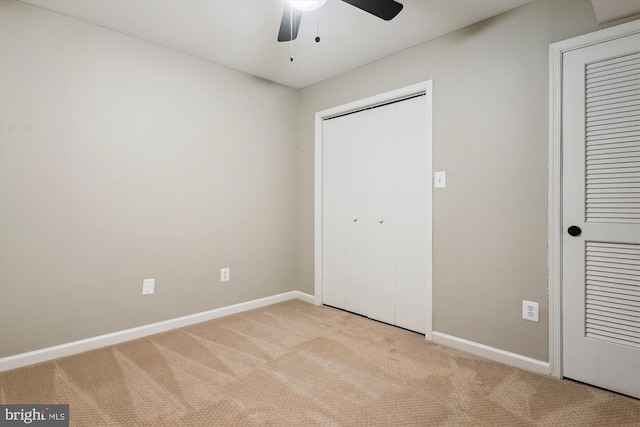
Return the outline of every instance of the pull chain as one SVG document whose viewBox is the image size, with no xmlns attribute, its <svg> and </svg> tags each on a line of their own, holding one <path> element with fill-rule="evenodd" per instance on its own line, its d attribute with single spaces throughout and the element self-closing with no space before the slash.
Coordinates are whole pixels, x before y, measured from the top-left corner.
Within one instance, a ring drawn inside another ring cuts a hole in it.
<svg viewBox="0 0 640 427">
<path fill-rule="evenodd" d="M 290 8 L 290 61 L 293 62 L 294 58 L 294 50 L 293 29 L 293 15 L 294 11 L 291 3 L 289 4 Z"/>
<path fill-rule="evenodd" d="M 290 62 L 293 62 L 294 58 L 294 42 L 295 41 L 291 40 L 290 45 Z"/>
</svg>

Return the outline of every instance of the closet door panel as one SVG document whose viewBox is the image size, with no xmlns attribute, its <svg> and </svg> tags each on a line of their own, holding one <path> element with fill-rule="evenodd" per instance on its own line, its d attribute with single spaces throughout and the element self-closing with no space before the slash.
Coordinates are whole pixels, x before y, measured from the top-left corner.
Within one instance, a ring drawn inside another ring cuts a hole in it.
<svg viewBox="0 0 640 427">
<path fill-rule="evenodd" d="M 344 227 L 345 233 L 345 309 L 363 315 L 367 316 L 367 271 L 368 221 L 367 182 L 368 178 L 367 167 L 367 131 L 366 114 L 356 113 L 335 120 L 346 119 L 347 127 L 344 141 L 345 173 L 344 189 L 345 193 Z"/>
<path fill-rule="evenodd" d="M 395 257 L 395 239 L 394 235 L 395 221 L 395 178 L 394 167 L 395 157 L 394 140 L 398 138 L 392 125 L 394 104 L 366 110 L 368 122 L 368 138 L 367 143 L 369 160 L 368 165 L 369 176 L 368 183 L 369 216 L 368 225 L 369 230 L 368 255 L 369 266 L 368 271 L 368 317 L 391 324 L 395 324 L 395 273 L 394 269 Z"/>
<path fill-rule="evenodd" d="M 323 303 L 329 305 L 340 308 L 344 308 L 345 300 L 345 232 L 344 228 L 345 190 L 344 186 L 345 174 L 345 159 L 343 142 L 348 130 L 348 122 L 339 118 L 323 122 L 323 260 Z"/>
<path fill-rule="evenodd" d="M 427 244 L 430 231 L 428 225 L 429 201 L 427 192 L 429 179 L 427 166 L 431 156 L 427 148 L 427 119 L 426 104 L 422 96 L 394 104 L 395 114 L 394 122 L 395 132 L 403 137 L 395 140 L 396 197 L 395 202 L 396 213 L 395 236 L 396 247 L 395 264 L 395 282 L 396 288 L 395 297 L 396 325 L 405 328 L 422 333 L 426 331 L 427 317 L 426 309 L 428 296 L 427 291 L 428 263 L 431 251 Z"/>
</svg>

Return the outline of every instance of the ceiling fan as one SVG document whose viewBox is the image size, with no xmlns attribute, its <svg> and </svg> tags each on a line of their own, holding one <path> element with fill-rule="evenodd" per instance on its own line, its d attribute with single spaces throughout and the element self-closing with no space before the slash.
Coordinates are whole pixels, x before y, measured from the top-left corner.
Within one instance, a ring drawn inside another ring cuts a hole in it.
<svg viewBox="0 0 640 427">
<path fill-rule="evenodd" d="M 326 2 L 326 0 L 306 0 L 298 1 L 292 0 L 285 4 L 278 36 L 278 42 L 283 42 L 295 40 L 297 36 L 303 12 L 316 10 Z M 393 0 L 342 0 L 342 1 L 380 18 L 387 21 L 392 19 L 402 10 L 403 5 Z M 320 41 L 317 36 L 316 41 Z"/>
</svg>

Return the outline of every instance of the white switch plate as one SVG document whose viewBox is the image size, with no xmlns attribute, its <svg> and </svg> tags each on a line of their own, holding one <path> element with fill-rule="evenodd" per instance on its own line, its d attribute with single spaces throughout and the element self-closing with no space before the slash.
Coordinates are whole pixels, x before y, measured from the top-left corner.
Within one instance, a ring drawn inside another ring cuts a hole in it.
<svg viewBox="0 0 640 427">
<path fill-rule="evenodd" d="M 229 281 L 230 275 L 230 268 L 221 268 L 220 273 L 220 278 L 221 282 Z"/>
<path fill-rule="evenodd" d="M 143 285 L 142 294 L 145 295 L 149 295 L 154 294 L 155 283 L 155 279 L 151 278 L 149 279 L 144 279 L 143 281 Z"/>
<path fill-rule="evenodd" d="M 434 187 L 437 188 L 445 188 L 446 186 L 446 172 L 444 171 L 434 172 Z"/>
<path fill-rule="evenodd" d="M 525 300 L 523 300 L 522 313 L 522 318 L 529 321 L 538 322 L 539 320 L 539 305 L 537 302 L 533 302 Z"/>
</svg>

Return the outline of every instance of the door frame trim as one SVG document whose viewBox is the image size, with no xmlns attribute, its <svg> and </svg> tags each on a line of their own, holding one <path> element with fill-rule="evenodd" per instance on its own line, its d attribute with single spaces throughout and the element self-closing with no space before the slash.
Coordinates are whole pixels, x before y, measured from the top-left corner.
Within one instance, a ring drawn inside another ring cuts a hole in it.
<svg viewBox="0 0 640 427">
<path fill-rule="evenodd" d="M 549 175 L 548 204 L 549 208 L 548 249 L 548 261 L 549 275 L 548 279 L 549 305 L 549 356 L 550 372 L 553 377 L 562 378 L 562 261 L 562 110 L 562 62 L 564 53 L 577 49 L 605 42 L 640 32 L 640 19 L 631 22 L 579 36 L 566 40 L 550 44 L 549 50 Z"/>
<path fill-rule="evenodd" d="M 432 283 L 433 279 L 432 246 L 432 213 L 433 209 L 432 194 L 432 174 L 433 166 L 432 149 L 433 111 L 433 79 L 422 82 L 331 108 L 315 113 L 315 210 L 314 259 L 314 279 L 315 305 L 323 305 L 323 262 L 322 258 L 323 248 L 323 183 L 323 137 L 322 124 L 324 119 L 330 117 L 355 111 L 365 108 L 386 103 L 413 95 L 425 93 L 425 102 L 427 102 L 427 149 L 431 157 L 427 163 L 427 177 L 426 187 L 428 199 L 431 203 L 431 208 L 428 212 L 427 224 L 429 232 L 428 251 L 427 268 L 430 273 L 426 284 L 428 297 L 427 306 L 427 324 L 425 330 L 425 336 L 426 340 L 432 340 L 432 306 L 433 298 Z"/>
</svg>

